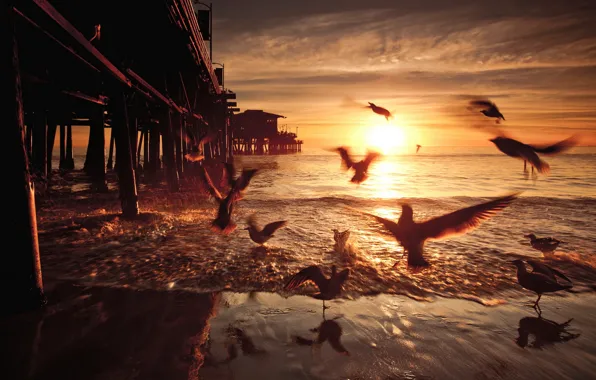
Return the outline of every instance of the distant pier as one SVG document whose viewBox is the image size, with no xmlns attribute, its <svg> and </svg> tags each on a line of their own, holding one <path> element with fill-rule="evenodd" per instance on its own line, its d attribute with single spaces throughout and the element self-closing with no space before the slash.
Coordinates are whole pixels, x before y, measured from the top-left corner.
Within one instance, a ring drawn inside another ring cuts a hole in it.
<svg viewBox="0 0 596 380">
<path fill-rule="evenodd" d="M 232 118 L 232 126 L 233 136 L 232 143 L 234 155 L 269 155 L 292 154 L 301 152 L 303 141 L 298 139 L 296 133 L 278 130 L 278 119 L 286 117 L 281 115 L 265 112 L 262 110 L 247 110 L 242 113 L 234 114 Z"/>
</svg>

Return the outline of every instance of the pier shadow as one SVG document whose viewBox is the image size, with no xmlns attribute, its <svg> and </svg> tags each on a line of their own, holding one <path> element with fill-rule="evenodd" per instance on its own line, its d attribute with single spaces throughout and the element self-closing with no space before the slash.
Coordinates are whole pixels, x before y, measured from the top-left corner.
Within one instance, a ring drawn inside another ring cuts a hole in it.
<svg viewBox="0 0 596 380">
<path fill-rule="evenodd" d="M 153 379 L 185 379 L 198 378 L 198 371 L 205 359 L 200 349 L 208 335 L 210 318 L 214 316 L 219 293 L 197 294 L 188 292 L 147 290 L 139 291 L 123 288 L 97 287 L 86 287 L 71 283 L 62 283 L 47 292 L 49 303 L 45 309 L 30 313 L 5 317 L 0 322 L 0 334 L 3 338 L 0 344 L 0 352 L 8 368 L 2 372 L 6 379 L 128 379 L 132 378 Z"/>
</svg>

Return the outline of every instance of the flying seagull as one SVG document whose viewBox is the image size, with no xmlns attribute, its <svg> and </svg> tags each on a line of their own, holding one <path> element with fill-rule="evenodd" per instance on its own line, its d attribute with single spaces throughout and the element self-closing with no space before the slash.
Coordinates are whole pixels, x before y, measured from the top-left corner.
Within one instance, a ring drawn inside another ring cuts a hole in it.
<svg viewBox="0 0 596 380">
<path fill-rule="evenodd" d="M 503 136 L 499 136 L 489 140 L 494 143 L 499 150 L 509 156 L 522 159 L 529 162 L 539 173 L 548 173 L 550 170 L 550 166 L 545 161 L 541 160 L 537 153 L 540 153 L 546 155 L 554 155 L 568 150 L 577 144 L 577 139 L 573 136 L 551 145 L 545 146 L 540 146 L 525 144 L 519 141 Z"/>
<path fill-rule="evenodd" d="M 416 147 L 416 153 L 418 153 L 421 147 L 421 145 L 417 144 Z"/>
<path fill-rule="evenodd" d="M 373 214 L 364 213 L 373 217 L 385 227 L 396 239 L 408 254 L 408 265 L 422 267 L 429 265 L 423 256 L 423 247 L 426 239 L 439 239 L 458 234 L 463 234 L 479 226 L 482 221 L 489 218 L 506 207 L 517 198 L 518 192 L 494 200 L 465 208 L 421 222 L 413 221 L 413 210 L 411 206 L 405 203 L 401 204 L 402 213 L 397 223 Z"/>
<path fill-rule="evenodd" d="M 241 175 L 235 180 L 234 185 L 229 191 L 226 197 L 224 198 L 214 185 L 209 175 L 204 166 L 202 166 L 200 172 L 200 177 L 206 186 L 210 194 L 216 199 L 219 204 L 217 216 L 212 222 L 212 229 L 216 231 L 221 232 L 227 235 L 235 230 L 237 226 L 232 219 L 232 214 L 235 203 L 240 199 L 240 195 L 248 186 L 252 178 L 256 173 L 258 169 L 247 169 L 243 170 Z"/>
<path fill-rule="evenodd" d="M 371 163 L 380 157 L 380 153 L 376 152 L 369 151 L 366 156 L 363 160 L 357 162 L 353 161 L 351 157 L 347 147 L 339 147 L 335 149 L 340 154 L 342 161 L 342 165 L 346 170 L 353 169 L 355 173 L 351 179 L 351 182 L 360 184 L 361 183 L 368 178 L 368 170 Z"/>
<path fill-rule="evenodd" d="M 369 106 L 365 106 L 368 108 L 371 108 L 374 113 L 381 115 L 385 117 L 387 121 L 391 118 L 393 117 L 390 111 L 382 107 L 376 106 L 374 103 L 368 102 Z"/>
<path fill-rule="evenodd" d="M 295 289 L 307 281 L 312 281 L 319 288 L 319 293 L 315 294 L 312 298 L 323 300 L 323 310 L 329 307 L 325 307 L 325 300 L 332 300 L 340 294 L 342 290 L 344 282 L 348 279 L 350 273 L 350 269 L 345 269 L 338 273 L 336 265 L 332 265 L 332 275 L 328 278 L 325 277 L 320 267 L 315 265 L 312 265 L 301 270 L 290 278 L 284 287 L 284 289 L 289 290 Z"/>
<path fill-rule="evenodd" d="M 287 221 L 278 221 L 272 222 L 268 224 L 262 229 L 257 224 L 255 215 L 253 213 L 247 220 L 248 227 L 245 228 L 249 233 L 251 240 L 258 244 L 262 245 L 268 241 L 278 229 L 284 227 L 287 223 Z"/>
<path fill-rule="evenodd" d="M 492 101 L 486 100 L 474 100 L 470 102 L 470 106 L 484 108 L 480 112 L 488 117 L 496 118 L 496 124 L 500 123 L 500 119 L 505 120 L 504 116 L 499 110 L 497 106 Z"/>
<path fill-rule="evenodd" d="M 305 338 L 298 336 L 293 337 L 295 342 L 300 345 L 313 346 L 321 346 L 326 341 L 328 341 L 331 347 L 337 352 L 342 355 L 350 356 L 349 352 L 343 345 L 340 340 L 341 336 L 343 332 L 341 326 L 334 320 L 328 320 L 324 319 L 322 323 L 316 328 L 310 330 L 317 333 L 318 333 L 316 340 Z"/>
<path fill-rule="evenodd" d="M 530 239 L 530 243 L 533 248 L 540 251 L 544 253 L 549 253 L 555 251 L 559 244 L 564 243 L 559 240 L 551 237 L 537 238 L 535 234 L 531 233 L 523 236 Z"/>
<path fill-rule="evenodd" d="M 533 272 L 528 272 L 523 260 L 517 259 L 512 262 L 517 268 L 517 279 L 519 284 L 524 288 L 532 291 L 536 293 L 538 297 L 534 304 L 534 308 L 540 313 L 541 311 L 539 304 L 542 294 L 546 293 L 557 292 L 557 291 L 571 289 L 573 286 L 571 282 L 568 278 L 558 271 L 545 264 L 541 263 L 537 266 L 535 260 L 533 263 L 527 262 L 534 267 Z M 562 284 L 557 280 L 557 275 L 567 282 Z"/>
</svg>

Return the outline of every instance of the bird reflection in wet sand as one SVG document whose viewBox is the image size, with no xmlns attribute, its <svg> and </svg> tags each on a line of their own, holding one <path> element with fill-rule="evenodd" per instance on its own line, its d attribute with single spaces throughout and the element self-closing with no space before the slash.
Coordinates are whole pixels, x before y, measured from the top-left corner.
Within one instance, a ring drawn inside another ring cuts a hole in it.
<svg viewBox="0 0 596 380">
<path fill-rule="evenodd" d="M 266 225 L 261 229 L 258 224 L 256 220 L 256 215 L 252 214 L 247 220 L 248 227 L 245 228 L 249 233 L 251 240 L 256 243 L 261 245 L 265 244 L 268 240 L 272 238 L 277 230 L 283 227 L 287 224 L 287 221 L 278 221 L 272 222 Z"/>
<path fill-rule="evenodd" d="M 347 147 L 339 147 L 335 149 L 340 154 L 342 161 L 342 165 L 345 170 L 353 169 L 355 173 L 354 174 L 350 181 L 354 183 L 360 184 L 361 183 L 368 178 L 368 170 L 371 163 L 380 157 L 380 153 L 372 151 L 369 151 L 366 156 L 363 160 L 357 162 L 353 161 L 350 155 L 349 151 Z"/>
<path fill-rule="evenodd" d="M 413 208 L 408 204 L 401 204 L 402 213 L 397 223 L 373 214 L 364 213 L 373 217 L 387 229 L 403 247 L 408 256 L 408 266 L 423 267 L 430 265 L 423 256 L 423 249 L 426 239 L 439 239 L 465 233 L 479 226 L 482 221 L 489 218 L 506 207 L 517 198 L 518 192 L 494 200 L 465 208 L 421 222 L 414 222 L 413 217 Z"/>
<path fill-rule="evenodd" d="M 528 272 L 523 260 L 517 259 L 512 262 L 517 268 L 517 279 L 519 284 L 524 288 L 532 291 L 536 293 L 538 297 L 533 306 L 538 313 L 542 313 L 539 304 L 542 294 L 571 289 L 573 285 L 570 279 L 566 277 L 563 273 L 543 263 L 533 260 L 527 260 L 527 263 L 532 267 L 532 271 Z"/>
<path fill-rule="evenodd" d="M 577 144 L 577 140 L 574 136 L 551 145 L 545 146 L 541 146 L 526 144 L 508 137 L 499 136 L 489 140 L 494 143 L 497 148 L 502 152 L 511 157 L 520 158 L 528 162 L 540 173 L 546 174 L 550 171 L 550 167 L 548 163 L 541 159 L 537 154 L 552 155 L 564 152 Z"/>
<path fill-rule="evenodd" d="M 312 332 L 317 334 L 317 338 L 313 340 L 299 336 L 293 336 L 293 341 L 299 345 L 309 346 L 317 348 L 320 348 L 325 341 L 327 341 L 333 349 L 341 355 L 350 356 L 349 352 L 343 345 L 340 340 L 343 331 L 336 319 L 340 317 L 336 317 L 336 318 L 329 320 L 324 319 L 319 326 L 310 330 Z"/>
<path fill-rule="evenodd" d="M 345 269 L 340 272 L 337 272 L 337 268 L 334 264 L 331 268 L 333 273 L 327 279 L 319 266 L 313 265 L 303 269 L 291 277 L 284 287 L 284 289 L 289 290 L 295 289 L 308 281 L 312 281 L 319 288 L 319 293 L 313 295 L 313 298 L 323 300 L 323 312 L 330 307 L 325 306 L 325 300 L 331 300 L 337 297 L 343 290 L 343 285 L 348 278 L 350 273 L 350 268 Z"/>
<path fill-rule="evenodd" d="M 531 233 L 523 236 L 530 239 L 530 243 L 533 248 L 540 251 L 544 253 L 551 253 L 555 251 L 558 246 L 562 243 L 560 240 L 550 237 L 537 238 L 535 234 Z"/>
<path fill-rule="evenodd" d="M 267 354 L 267 351 L 256 346 L 253 341 L 242 329 L 229 325 L 226 331 L 227 337 L 228 337 L 226 350 L 228 355 L 225 361 L 226 362 L 233 360 L 238 356 L 238 352 L 236 344 L 239 344 L 243 355 L 248 356 L 262 355 Z"/>
<path fill-rule="evenodd" d="M 542 349 L 546 346 L 569 341 L 577 338 L 582 334 L 566 331 L 573 318 L 563 323 L 558 323 L 548 319 L 539 316 L 537 317 L 525 317 L 519 320 L 518 336 L 516 339 L 516 343 L 522 348 L 526 347 L 538 349 Z M 534 335 L 534 341 L 529 344 L 529 336 Z"/>
<path fill-rule="evenodd" d="M 217 216 L 212 222 L 212 228 L 214 231 L 221 232 L 226 235 L 232 232 L 236 229 L 236 225 L 232 218 L 233 209 L 236 202 L 242 197 L 242 192 L 249 186 L 250 181 L 257 171 L 256 169 L 247 169 L 243 170 L 241 175 L 235 180 L 232 173 L 227 174 L 232 178 L 230 181 L 232 185 L 227 196 L 224 198 L 219 191 L 214 185 L 209 175 L 204 166 L 202 166 L 200 172 L 200 177 L 210 194 L 216 199 L 219 204 Z"/>
<path fill-rule="evenodd" d="M 374 103 L 368 102 L 369 106 L 366 106 L 366 108 L 371 108 L 374 113 L 381 115 L 385 117 L 387 121 L 391 118 L 393 118 L 393 116 L 390 111 L 382 107 L 375 105 Z"/>
<path fill-rule="evenodd" d="M 501 119 L 505 122 L 505 118 L 496 105 L 496 104 L 489 100 L 474 100 L 470 102 L 470 106 L 474 108 L 484 108 L 480 112 L 487 117 L 496 118 L 496 123 L 499 124 Z"/>
</svg>

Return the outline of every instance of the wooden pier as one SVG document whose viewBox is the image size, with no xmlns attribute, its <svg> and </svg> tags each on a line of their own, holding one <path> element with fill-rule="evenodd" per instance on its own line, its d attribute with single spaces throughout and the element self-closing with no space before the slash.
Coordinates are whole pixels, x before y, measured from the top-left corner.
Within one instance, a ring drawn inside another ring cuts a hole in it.
<svg viewBox="0 0 596 380">
<path fill-rule="evenodd" d="M 292 154 L 301 152 L 303 141 L 297 139 L 297 134 L 278 130 L 278 119 L 286 117 L 284 116 L 257 110 L 247 110 L 242 113 L 235 114 L 232 119 L 231 126 L 233 134 L 232 143 L 234 155 L 265 155 Z"/>
<path fill-rule="evenodd" d="M 13 204 L 14 219 L 4 231 L 6 240 L 12 244 L 11 252 L 5 255 L 2 294 L 7 311 L 38 306 L 44 302 L 36 223 L 35 196 L 42 196 L 51 182 L 54 139 L 59 138 L 59 169 L 65 171 L 76 169 L 73 158 L 72 128 L 82 124 L 89 127 L 86 160 L 82 170 L 88 175 L 91 191 L 107 192 L 106 171 L 113 168 L 117 172 L 120 204 L 123 217 L 134 218 L 139 214 L 137 183 L 159 184 L 163 179 L 172 193 L 180 190 L 182 177 L 192 174 L 200 163 L 185 159 L 186 153 L 196 153 L 226 162 L 232 157 L 229 99 L 235 99 L 235 93 L 225 89 L 219 82 L 190 0 L 125 1 L 107 0 L 92 2 L 73 0 L 54 1 L 40 0 L 9 0 L 3 3 L 0 22 L 2 45 L 2 88 L 6 93 L 6 144 L 4 162 L 10 163 L 7 170 L 8 201 Z M 197 137 L 208 133 L 217 137 L 206 144 L 196 144 Z M 111 130 L 109 139 L 103 138 L 106 127 Z"/>
</svg>

